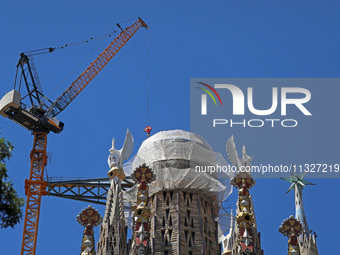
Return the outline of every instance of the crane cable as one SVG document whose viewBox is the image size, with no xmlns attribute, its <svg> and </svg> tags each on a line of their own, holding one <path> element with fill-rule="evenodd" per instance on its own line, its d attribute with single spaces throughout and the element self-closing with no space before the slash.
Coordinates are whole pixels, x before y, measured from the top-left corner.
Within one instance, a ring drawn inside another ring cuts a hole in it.
<svg viewBox="0 0 340 255">
<path fill-rule="evenodd" d="M 152 131 L 152 127 L 150 126 L 149 125 L 149 96 L 150 98 L 149 93 L 149 55 L 148 38 L 148 31 L 147 29 L 146 48 L 146 70 L 146 101 L 147 107 L 146 105 L 147 117 L 147 125 L 145 129 L 142 131 L 146 132 L 148 137 L 150 137 L 150 132 Z"/>
<path fill-rule="evenodd" d="M 148 51 L 149 53 L 148 38 L 148 30 L 146 30 L 147 34 L 147 41 L 146 45 L 147 47 L 146 52 L 147 56 L 146 60 L 147 64 L 147 70 L 146 74 L 147 78 L 147 124 L 149 127 L 149 55 Z"/>
<path fill-rule="evenodd" d="M 63 49 L 67 47 L 75 46 L 93 41 L 102 39 L 113 36 L 114 34 L 118 33 L 117 31 L 113 31 L 113 32 L 91 37 L 88 39 L 78 41 L 62 45 L 62 46 L 53 47 L 38 49 L 37 50 L 25 51 L 24 53 L 29 55 L 32 56 L 49 53 L 51 53 L 58 49 Z"/>
<path fill-rule="evenodd" d="M 92 41 L 101 39 L 112 36 L 121 31 L 115 31 L 95 36 L 88 39 L 78 41 L 62 45 L 63 46 L 51 47 L 38 49 L 29 51 L 25 51 L 24 53 L 29 55 L 31 56 L 54 52 L 57 49 L 63 49 L 67 47 L 74 46 L 85 43 L 88 43 Z M 131 21 L 131 20 L 135 20 L 139 17 L 136 17 L 131 19 L 122 21 L 117 23 L 118 24 L 119 24 Z"/>
<path fill-rule="evenodd" d="M 48 97 L 58 88 L 59 88 L 62 83 L 65 82 L 66 79 L 76 71 L 79 67 L 79 66 L 83 64 L 85 60 L 87 60 L 90 55 L 101 45 L 105 37 L 104 37 L 90 52 L 74 69 L 55 87 L 47 96 Z"/>
</svg>

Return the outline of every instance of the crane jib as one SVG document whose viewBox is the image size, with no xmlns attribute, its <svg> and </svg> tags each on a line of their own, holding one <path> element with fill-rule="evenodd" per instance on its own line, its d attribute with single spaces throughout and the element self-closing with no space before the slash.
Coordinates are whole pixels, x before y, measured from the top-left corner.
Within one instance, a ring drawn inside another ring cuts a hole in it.
<svg viewBox="0 0 340 255">
<path fill-rule="evenodd" d="M 137 31 L 141 27 L 147 28 L 147 25 L 139 18 L 134 24 L 127 28 L 122 32 L 120 34 L 97 58 L 71 85 L 52 105 L 48 110 L 45 116 L 47 117 L 51 116 L 54 117 L 57 115 L 67 107 L 91 81 L 104 67 L 117 53 L 126 43 Z"/>
</svg>

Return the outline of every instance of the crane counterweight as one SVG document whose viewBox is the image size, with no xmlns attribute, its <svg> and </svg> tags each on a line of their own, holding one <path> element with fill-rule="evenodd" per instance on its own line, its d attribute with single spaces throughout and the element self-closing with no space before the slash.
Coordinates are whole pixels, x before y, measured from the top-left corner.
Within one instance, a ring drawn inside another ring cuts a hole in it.
<svg viewBox="0 0 340 255">
<path fill-rule="evenodd" d="M 55 133 L 60 133 L 64 127 L 64 123 L 53 117 L 46 118 L 44 115 L 46 111 L 42 108 L 34 105 L 30 109 L 26 110 L 24 105 L 20 103 L 21 99 L 21 93 L 15 90 L 12 90 L 3 97 L 0 102 L 0 114 L 5 117 L 10 119 L 25 128 L 31 131 L 36 132 L 47 132 L 47 133 L 51 131 Z"/>
</svg>

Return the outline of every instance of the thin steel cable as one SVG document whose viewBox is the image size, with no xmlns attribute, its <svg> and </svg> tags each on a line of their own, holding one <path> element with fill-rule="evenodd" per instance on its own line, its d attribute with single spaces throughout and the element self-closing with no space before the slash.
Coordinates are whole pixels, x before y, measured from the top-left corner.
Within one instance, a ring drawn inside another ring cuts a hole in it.
<svg viewBox="0 0 340 255">
<path fill-rule="evenodd" d="M 54 52 L 54 50 L 59 49 L 63 49 L 66 47 L 74 46 L 85 43 L 89 43 L 91 41 L 97 40 L 108 37 L 110 37 L 114 34 L 119 32 L 117 31 L 112 31 L 114 32 L 99 35 L 92 37 L 91 37 L 88 39 L 78 41 L 69 43 L 70 44 L 65 44 L 61 46 L 45 48 L 38 49 L 29 51 L 25 51 L 24 53 L 30 53 L 30 55 L 37 55 Z M 127 22 L 133 20 L 137 19 L 137 17 L 131 19 L 119 22 L 117 23 L 119 24 Z M 36 52 L 38 53 L 33 53 Z"/>
<path fill-rule="evenodd" d="M 85 43 L 90 43 L 88 42 L 93 41 L 101 39 L 108 37 L 111 37 L 112 35 L 117 33 L 117 31 L 113 31 L 113 32 L 100 35 L 92 37 L 88 39 L 78 41 L 63 45 L 63 46 L 56 47 L 56 49 L 62 49 L 66 47 L 74 46 Z"/>
<path fill-rule="evenodd" d="M 147 54 L 147 75 L 146 73 L 147 77 L 147 124 L 149 127 L 149 55 L 148 50 L 149 52 L 148 41 L 148 30 L 146 31 L 147 33 L 147 46 L 146 44 L 147 48 L 146 52 Z"/>
<path fill-rule="evenodd" d="M 101 35 L 96 37 L 94 37 L 90 38 L 96 40 L 101 39 L 101 40 L 97 45 L 82 61 L 66 76 L 56 87 L 52 92 L 50 92 L 48 96 L 52 94 L 72 73 L 74 73 L 77 68 L 95 51 L 103 41 L 105 38 L 109 37 L 113 34 L 117 33 L 117 31 L 113 31 L 113 32 Z M 72 46 L 77 45 L 75 44 L 71 45 L 69 46 Z M 79 42 L 78 44 L 80 44 Z"/>
<path fill-rule="evenodd" d="M 26 51 L 23 53 L 33 56 L 42 54 L 51 53 L 58 49 L 63 49 L 67 47 L 76 46 L 82 44 L 87 43 L 98 40 L 113 36 L 114 34 L 118 33 L 117 31 L 113 31 L 113 32 L 91 37 L 88 39 L 78 41 L 65 44 L 61 46 L 46 48 L 38 49 L 36 50 Z"/>
<path fill-rule="evenodd" d="M 70 75 L 74 73 L 76 69 L 78 69 L 79 66 L 84 63 L 84 62 L 102 43 L 104 39 L 103 37 L 102 40 L 98 43 L 96 47 L 92 49 L 88 55 L 71 71 L 55 88 L 46 96 L 48 97 L 65 81 Z"/>
</svg>

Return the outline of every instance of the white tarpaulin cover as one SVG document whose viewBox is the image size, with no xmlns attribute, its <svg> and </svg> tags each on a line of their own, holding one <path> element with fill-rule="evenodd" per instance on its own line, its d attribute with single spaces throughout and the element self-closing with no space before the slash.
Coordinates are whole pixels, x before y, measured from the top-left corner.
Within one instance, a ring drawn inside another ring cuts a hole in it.
<svg viewBox="0 0 340 255">
<path fill-rule="evenodd" d="M 128 161 L 123 167 L 124 171 L 127 176 L 131 175 L 133 170 L 144 163 L 156 173 L 156 180 L 149 185 L 149 194 L 150 196 L 160 191 L 179 189 L 199 193 L 210 201 L 214 201 L 219 204 L 227 198 L 232 193 L 232 188 L 230 181 L 232 177 L 231 173 L 221 171 L 212 173 L 206 171 L 209 167 L 224 166 L 228 166 L 228 164 L 220 153 L 216 153 L 212 150 L 211 146 L 198 135 L 187 131 L 179 130 L 173 130 L 169 131 L 164 131 L 157 133 L 144 141 L 140 147 L 137 154 Z M 132 205 L 135 205 L 136 199 L 136 185 L 124 192 L 124 199 L 126 208 L 130 209 Z M 221 223 L 221 218 L 226 216 L 226 212 L 221 208 L 219 217 Z M 225 229 L 222 225 L 222 230 Z"/>
</svg>

